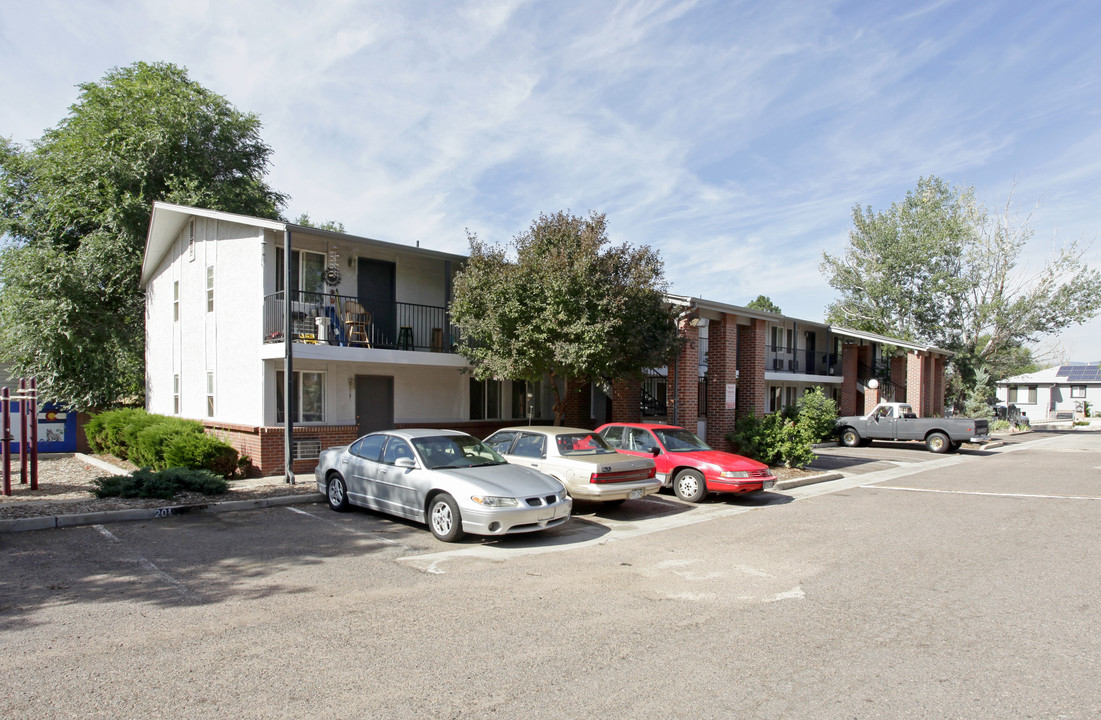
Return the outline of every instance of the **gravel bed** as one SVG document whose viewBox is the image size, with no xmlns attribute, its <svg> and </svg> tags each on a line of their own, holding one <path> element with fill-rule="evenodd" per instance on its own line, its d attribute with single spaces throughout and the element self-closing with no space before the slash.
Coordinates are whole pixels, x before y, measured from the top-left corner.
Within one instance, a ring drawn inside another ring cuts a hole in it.
<svg viewBox="0 0 1101 720">
<path fill-rule="evenodd" d="M 200 504 L 237 500 L 246 500 L 317 492 L 312 474 L 300 478 L 296 485 L 288 485 L 278 478 L 230 481 L 230 489 L 227 493 L 211 496 L 190 492 L 179 493 L 173 500 L 124 498 L 95 498 L 93 492 L 93 479 L 113 474 L 103 468 L 87 463 L 72 455 L 40 455 L 38 466 L 38 490 L 31 492 L 29 482 L 22 483 L 18 456 L 12 457 L 12 496 L 0 495 L 0 519 L 9 519 L 128 509 L 154 508 L 173 505 Z M 94 456 L 99 459 L 127 471 L 135 469 L 134 465 L 110 456 Z"/>
</svg>

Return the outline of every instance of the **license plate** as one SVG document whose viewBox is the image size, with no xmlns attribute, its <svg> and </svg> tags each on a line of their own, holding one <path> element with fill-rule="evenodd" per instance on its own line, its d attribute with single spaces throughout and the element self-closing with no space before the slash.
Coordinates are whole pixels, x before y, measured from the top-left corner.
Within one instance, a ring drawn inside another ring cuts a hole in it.
<svg viewBox="0 0 1101 720">
<path fill-rule="evenodd" d="M 775 486 L 775 480 L 766 480 L 768 481 L 763 481 L 762 488 L 763 489 L 769 489 Z"/>
<path fill-rule="evenodd" d="M 641 489 L 631 490 L 628 499 L 637 499 L 643 497 L 643 490 Z"/>
</svg>

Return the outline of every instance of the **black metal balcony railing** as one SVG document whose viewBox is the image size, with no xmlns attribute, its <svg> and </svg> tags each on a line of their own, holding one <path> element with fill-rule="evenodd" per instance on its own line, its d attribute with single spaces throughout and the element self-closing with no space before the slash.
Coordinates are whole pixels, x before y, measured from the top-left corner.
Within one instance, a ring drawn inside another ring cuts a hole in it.
<svg viewBox="0 0 1101 720">
<path fill-rule="evenodd" d="M 358 347 L 454 353 L 459 330 L 452 324 L 447 308 L 409 303 L 363 299 L 352 296 L 306 292 L 292 293 L 290 338 L 293 342 Z M 265 296 L 263 337 L 265 343 L 282 343 L 287 334 L 284 324 L 284 291 Z"/>
<path fill-rule="evenodd" d="M 786 372 L 813 375 L 841 375 L 840 359 L 836 354 L 828 353 L 805 348 L 770 345 L 766 347 L 766 361 L 765 370 L 771 372 Z"/>
<path fill-rule="evenodd" d="M 885 402 L 892 402 L 901 399 L 900 389 L 892 381 L 890 375 L 890 366 L 886 363 L 874 368 L 864 363 L 859 363 L 857 374 L 857 381 L 866 386 L 869 380 L 876 379 L 879 384 L 879 395 L 881 400 Z"/>
</svg>

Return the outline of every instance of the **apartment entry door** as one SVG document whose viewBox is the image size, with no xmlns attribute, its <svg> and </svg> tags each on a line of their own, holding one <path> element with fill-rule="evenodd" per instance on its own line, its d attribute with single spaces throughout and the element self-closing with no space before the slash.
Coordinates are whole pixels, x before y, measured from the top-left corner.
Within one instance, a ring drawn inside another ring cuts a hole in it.
<svg viewBox="0 0 1101 720">
<path fill-rule="evenodd" d="M 389 376 L 355 375 L 355 410 L 359 436 L 379 430 L 394 428 L 394 378 Z"/>
<path fill-rule="evenodd" d="M 396 305 L 396 264 L 391 262 L 360 258 L 358 262 L 357 279 L 357 292 L 360 302 L 371 316 L 372 330 L 374 336 L 370 338 L 375 347 L 393 347 L 397 340 Z"/>
</svg>

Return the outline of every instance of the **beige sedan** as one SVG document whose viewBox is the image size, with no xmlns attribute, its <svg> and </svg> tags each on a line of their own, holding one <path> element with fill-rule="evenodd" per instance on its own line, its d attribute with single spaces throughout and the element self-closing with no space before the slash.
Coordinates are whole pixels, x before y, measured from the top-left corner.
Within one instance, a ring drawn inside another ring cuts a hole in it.
<svg viewBox="0 0 1101 720">
<path fill-rule="evenodd" d="M 486 443 L 510 463 L 532 467 L 559 480 L 573 499 L 617 504 L 657 492 L 662 482 L 656 478 L 655 462 L 651 459 L 619 454 L 606 443 L 602 437 L 593 431 L 567 427 L 523 426 L 502 429 L 487 438 Z"/>
</svg>

